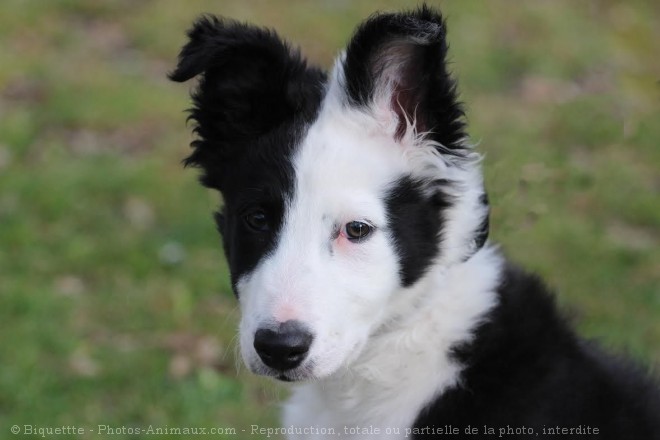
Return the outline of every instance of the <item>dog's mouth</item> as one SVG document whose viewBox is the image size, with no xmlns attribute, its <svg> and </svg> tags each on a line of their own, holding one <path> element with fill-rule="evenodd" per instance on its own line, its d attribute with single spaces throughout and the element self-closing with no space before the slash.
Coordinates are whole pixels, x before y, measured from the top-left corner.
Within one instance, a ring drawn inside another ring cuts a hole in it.
<svg viewBox="0 0 660 440">
<path fill-rule="evenodd" d="M 313 380 L 317 378 L 313 371 L 313 366 L 312 362 L 303 364 L 296 368 L 287 370 L 280 370 L 269 367 L 259 360 L 255 359 L 251 362 L 246 362 L 250 371 L 254 374 L 271 378 L 283 382 L 291 383 L 296 382 L 300 382 L 309 380 Z"/>
<path fill-rule="evenodd" d="M 288 383 L 299 382 L 316 379 L 316 377 L 310 370 L 303 368 L 298 368 L 294 370 L 282 371 L 277 371 L 266 367 L 262 370 L 263 369 L 259 369 L 254 373 L 265 376 L 270 377 L 279 381 Z"/>
<path fill-rule="evenodd" d="M 296 382 L 302 380 L 300 379 L 296 379 L 287 375 L 286 373 L 281 373 L 277 376 L 275 376 L 276 379 L 283 382 Z"/>
</svg>

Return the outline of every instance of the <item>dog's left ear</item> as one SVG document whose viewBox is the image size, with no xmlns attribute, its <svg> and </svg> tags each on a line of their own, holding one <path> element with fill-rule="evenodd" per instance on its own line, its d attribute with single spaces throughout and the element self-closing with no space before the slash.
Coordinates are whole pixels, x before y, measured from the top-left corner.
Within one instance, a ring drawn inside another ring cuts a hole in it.
<svg viewBox="0 0 660 440">
<path fill-rule="evenodd" d="M 359 27 L 348 46 L 343 61 L 340 66 L 339 80 L 351 105 L 366 107 L 368 111 L 375 112 L 377 117 L 395 117 L 395 138 L 402 139 L 410 124 L 419 133 L 428 133 L 428 137 L 448 149 L 460 149 L 465 138 L 462 105 L 457 101 L 455 83 L 446 70 L 447 47 L 445 22 L 440 15 L 424 6 L 414 12 L 397 14 L 380 14 L 372 17 Z"/>
</svg>

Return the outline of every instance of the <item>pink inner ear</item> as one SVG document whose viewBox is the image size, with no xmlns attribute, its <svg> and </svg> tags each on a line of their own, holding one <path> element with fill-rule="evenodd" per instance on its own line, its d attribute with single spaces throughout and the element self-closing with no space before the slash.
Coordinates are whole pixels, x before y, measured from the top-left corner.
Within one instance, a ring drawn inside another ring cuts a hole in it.
<svg viewBox="0 0 660 440">
<path fill-rule="evenodd" d="M 402 90 L 401 84 L 397 84 L 393 91 L 390 104 L 398 119 L 395 135 L 395 140 L 401 140 L 407 131 L 408 121 L 409 121 L 415 125 L 418 132 L 424 130 L 420 130 L 419 125 L 418 115 L 416 115 L 414 110 L 416 103 L 411 102 L 413 93 L 405 93 L 408 91 Z M 413 109 L 412 113 L 409 109 Z"/>
<path fill-rule="evenodd" d="M 395 139 L 400 140 L 406 133 L 408 121 L 413 122 L 418 133 L 426 130 L 422 112 L 417 110 L 423 98 L 423 81 L 421 59 L 419 51 L 423 50 L 413 43 L 405 41 L 399 41 L 384 48 L 381 58 L 375 64 L 375 73 L 381 77 L 380 84 L 390 88 L 390 94 L 389 100 L 390 110 L 394 112 L 398 119 L 395 135 Z"/>
</svg>

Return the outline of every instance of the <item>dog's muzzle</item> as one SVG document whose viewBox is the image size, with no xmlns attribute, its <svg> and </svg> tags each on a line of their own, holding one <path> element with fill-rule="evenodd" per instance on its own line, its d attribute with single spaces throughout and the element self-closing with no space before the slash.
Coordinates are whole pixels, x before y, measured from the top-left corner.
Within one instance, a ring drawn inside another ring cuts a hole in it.
<svg viewBox="0 0 660 440">
<path fill-rule="evenodd" d="M 280 372 L 284 372 L 297 368 L 306 358 L 313 340 L 313 335 L 299 321 L 291 320 L 280 324 L 275 328 L 261 328 L 256 331 L 254 338 L 254 347 L 257 353 L 265 365 Z"/>
</svg>

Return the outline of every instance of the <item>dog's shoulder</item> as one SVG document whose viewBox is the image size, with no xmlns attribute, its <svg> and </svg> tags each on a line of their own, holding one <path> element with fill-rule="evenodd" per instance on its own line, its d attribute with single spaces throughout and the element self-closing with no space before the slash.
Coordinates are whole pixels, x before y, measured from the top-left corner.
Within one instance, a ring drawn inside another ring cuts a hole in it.
<svg viewBox="0 0 660 440">
<path fill-rule="evenodd" d="M 557 427 L 598 429 L 600 439 L 619 438 L 660 438 L 660 398 L 657 385 L 636 366 L 625 360 L 604 353 L 597 345 L 577 337 L 569 322 L 556 305 L 555 297 L 538 276 L 529 273 L 509 263 L 503 270 L 498 291 L 498 302 L 475 332 L 473 340 L 453 348 L 456 360 L 464 366 L 459 384 L 441 395 L 420 414 L 414 426 L 420 428 L 450 423 L 460 428 L 462 435 L 466 427 L 477 428 L 482 435 L 485 427 L 494 427 L 531 428 L 539 435 L 555 434 Z"/>
</svg>

